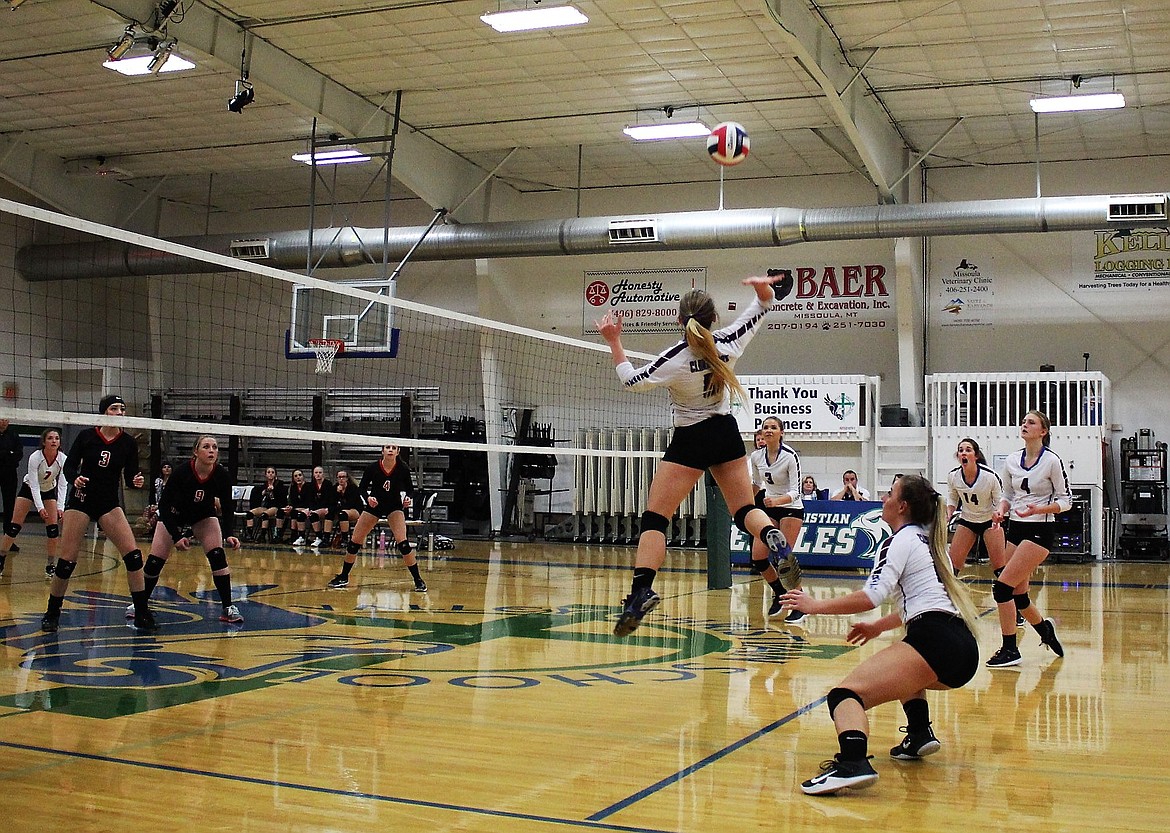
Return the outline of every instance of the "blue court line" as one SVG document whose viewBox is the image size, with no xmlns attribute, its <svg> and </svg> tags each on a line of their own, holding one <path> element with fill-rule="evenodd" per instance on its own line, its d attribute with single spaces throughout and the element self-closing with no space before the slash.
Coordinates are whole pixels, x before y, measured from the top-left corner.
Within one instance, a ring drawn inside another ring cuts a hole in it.
<svg viewBox="0 0 1170 833">
<path fill-rule="evenodd" d="M 587 821 L 598 821 L 611 815 L 678 782 L 703 768 L 720 760 L 728 755 L 776 730 L 825 703 L 827 697 L 821 697 L 778 720 L 717 751 L 695 763 L 643 789 L 638 792 L 587 817 Z"/>
<path fill-rule="evenodd" d="M 599 830 L 623 831 L 627 833 L 676 833 L 662 829 L 600 822 L 591 818 L 582 820 L 511 811 L 498 810 L 360 792 L 197 769 L 172 765 L 150 763 L 90 753 L 77 752 L 4 741 L 0 741 L 0 747 L 82 760 L 121 765 L 181 774 L 213 778 L 238 783 L 244 783 L 267 787 L 277 787 L 342 798 L 354 798 L 408 806 L 469 813 L 482 816 L 538 822 Z"/>
</svg>

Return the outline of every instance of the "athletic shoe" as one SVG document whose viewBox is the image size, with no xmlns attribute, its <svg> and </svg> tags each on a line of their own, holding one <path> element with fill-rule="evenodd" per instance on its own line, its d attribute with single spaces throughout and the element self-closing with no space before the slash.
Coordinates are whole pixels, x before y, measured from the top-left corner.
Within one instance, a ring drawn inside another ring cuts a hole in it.
<svg viewBox="0 0 1170 833">
<path fill-rule="evenodd" d="M 770 618 L 774 618 L 782 613 L 782 603 L 780 597 L 774 594 L 772 602 L 768 610 L 767 615 Z"/>
<path fill-rule="evenodd" d="M 623 602 L 623 611 L 619 616 L 613 631 L 614 635 L 623 637 L 629 635 L 637 629 L 645 615 L 657 607 L 661 601 L 660 596 L 647 586 L 633 591 Z"/>
<path fill-rule="evenodd" d="M 810 795 L 830 794 L 846 788 L 859 789 L 867 788 L 877 781 L 879 776 L 869 763 L 869 758 L 858 761 L 844 761 L 837 755 L 831 760 L 823 763 L 819 774 L 801 783 L 801 788 L 804 793 Z"/>
<path fill-rule="evenodd" d="M 779 556 L 783 556 L 790 551 L 787 540 L 781 530 L 776 527 L 770 526 L 764 532 L 764 542 L 771 553 Z"/>
<path fill-rule="evenodd" d="M 304 536 L 300 536 L 292 542 L 292 546 L 303 546 L 306 540 Z"/>
<path fill-rule="evenodd" d="M 1022 615 L 1022 614 L 1017 611 L 1016 618 L 1016 625 L 1017 629 L 1023 628 L 1026 623 L 1026 621 Z"/>
<path fill-rule="evenodd" d="M 19 553 L 21 550 L 19 546 L 14 542 L 10 547 L 9 553 Z"/>
<path fill-rule="evenodd" d="M 327 588 L 340 589 L 348 586 L 349 582 L 348 577 L 341 574 L 338 574 L 327 583 Z"/>
<path fill-rule="evenodd" d="M 929 725 L 924 734 L 911 734 L 906 727 L 901 727 L 899 731 L 906 732 L 906 736 L 901 743 L 890 750 L 890 754 L 892 758 L 905 761 L 919 759 L 935 753 L 941 748 L 941 744 L 937 739 Z"/>
<path fill-rule="evenodd" d="M 424 581 L 419 581 L 414 585 L 413 590 L 416 592 L 427 592 L 428 588 Z"/>
<path fill-rule="evenodd" d="M 782 585 L 786 589 L 794 589 L 800 585 L 802 574 L 801 568 L 794 554 L 789 552 L 786 558 L 782 559 L 775 567 L 778 577 Z"/>
<path fill-rule="evenodd" d="M 1055 653 L 1057 657 L 1063 657 L 1064 653 L 1063 648 L 1055 633 L 1054 624 L 1051 619 L 1043 619 L 1035 628 L 1041 639 L 1041 644 L 1049 648 Z"/>
<path fill-rule="evenodd" d="M 158 626 L 152 613 L 145 608 L 142 612 L 134 616 L 133 621 L 133 626 L 136 631 L 147 632 L 153 632 L 158 630 Z"/>
<path fill-rule="evenodd" d="M 53 578 L 55 574 L 55 565 L 46 565 L 45 570 L 45 574 L 46 578 Z"/>
<path fill-rule="evenodd" d="M 1004 668 L 1019 665 L 1022 660 L 1021 654 L 1018 649 L 1002 647 L 987 661 L 986 666 L 990 668 Z"/>
<path fill-rule="evenodd" d="M 785 617 L 784 624 L 793 626 L 802 624 L 807 617 L 807 613 L 792 608 Z"/>
<path fill-rule="evenodd" d="M 135 616 L 135 607 L 133 603 L 130 603 L 126 608 L 124 616 L 126 620 L 132 620 Z"/>
<path fill-rule="evenodd" d="M 59 626 L 60 612 L 51 613 L 47 611 L 43 616 L 41 622 L 40 629 L 45 632 L 58 632 Z"/>
<path fill-rule="evenodd" d="M 321 545 L 322 541 L 321 536 L 316 536 L 310 545 L 311 548 L 317 548 Z"/>
<path fill-rule="evenodd" d="M 220 621 L 235 624 L 241 623 L 244 621 L 238 607 L 234 604 L 229 604 L 223 611 L 220 617 Z"/>
</svg>

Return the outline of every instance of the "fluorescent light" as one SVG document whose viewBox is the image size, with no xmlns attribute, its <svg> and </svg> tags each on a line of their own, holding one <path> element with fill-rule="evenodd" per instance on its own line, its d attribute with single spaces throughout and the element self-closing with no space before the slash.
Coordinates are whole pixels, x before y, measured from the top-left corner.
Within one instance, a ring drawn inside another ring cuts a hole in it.
<svg viewBox="0 0 1170 833">
<path fill-rule="evenodd" d="M 700 122 L 692 121 L 690 122 L 665 122 L 667 123 L 629 126 L 622 130 L 625 134 L 638 141 L 699 137 L 708 135 L 711 129 Z"/>
<path fill-rule="evenodd" d="M 123 58 L 116 61 L 108 60 L 104 62 L 102 66 L 128 76 L 136 76 L 153 74 L 149 66 L 155 57 L 154 53 L 130 58 Z M 197 66 L 192 62 L 187 60 L 175 52 L 171 52 L 169 57 L 157 72 L 161 74 L 193 69 Z"/>
<path fill-rule="evenodd" d="M 345 164 L 357 163 L 369 161 L 371 157 L 353 148 L 337 148 L 319 151 L 315 154 L 316 165 Z M 292 159 L 305 164 L 313 164 L 313 155 L 307 152 L 292 155 Z"/>
<path fill-rule="evenodd" d="M 571 5 L 527 8 L 522 10 L 494 12 L 482 15 L 480 19 L 498 32 L 507 32 L 524 31 L 574 25 L 588 23 L 588 17 Z"/>
<path fill-rule="evenodd" d="M 1066 112 L 1123 108 L 1125 104 L 1124 96 L 1120 92 L 1031 99 L 1030 106 L 1035 113 Z"/>
</svg>

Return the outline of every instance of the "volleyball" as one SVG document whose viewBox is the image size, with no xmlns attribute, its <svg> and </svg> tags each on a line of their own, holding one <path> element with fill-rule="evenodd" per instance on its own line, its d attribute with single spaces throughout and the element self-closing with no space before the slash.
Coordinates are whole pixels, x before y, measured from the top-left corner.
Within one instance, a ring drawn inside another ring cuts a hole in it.
<svg viewBox="0 0 1170 833">
<path fill-rule="evenodd" d="M 723 122 L 713 128 L 707 139 L 707 148 L 710 155 L 715 162 L 724 166 L 733 166 L 738 164 L 746 158 L 749 152 L 750 142 L 746 129 L 740 124 L 735 122 Z"/>
</svg>

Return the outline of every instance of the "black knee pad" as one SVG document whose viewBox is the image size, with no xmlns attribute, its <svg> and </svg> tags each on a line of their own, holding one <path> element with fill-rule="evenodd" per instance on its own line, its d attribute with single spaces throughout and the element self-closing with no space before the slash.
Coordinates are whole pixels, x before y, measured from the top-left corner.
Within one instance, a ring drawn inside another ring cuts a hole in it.
<svg viewBox="0 0 1170 833">
<path fill-rule="evenodd" d="M 348 554 L 355 555 L 359 553 L 361 549 L 361 545 L 351 540 L 346 546 L 346 550 Z"/>
<path fill-rule="evenodd" d="M 826 701 L 831 717 L 836 709 L 842 702 L 852 699 L 856 701 L 864 708 L 864 703 L 858 694 L 850 689 L 839 687 L 832 688 L 826 697 Z"/>
<path fill-rule="evenodd" d="M 1014 595 L 1015 604 L 1018 611 L 1023 611 L 1029 607 L 1031 603 L 1028 593 Z"/>
<path fill-rule="evenodd" d="M 643 512 L 640 523 L 640 532 L 653 531 L 660 532 L 666 534 L 669 528 L 669 519 L 657 513 L 648 510 Z"/>
<path fill-rule="evenodd" d="M 302 510 L 298 509 L 294 509 L 292 513 L 292 518 L 294 521 L 303 522 L 307 520 L 308 516 L 306 512 Z"/>
<path fill-rule="evenodd" d="M 22 525 L 10 522 L 4 524 L 4 533 L 9 537 L 14 538 L 18 536 L 22 528 Z"/>
<path fill-rule="evenodd" d="M 57 539 L 60 535 L 60 528 L 58 524 L 47 524 L 45 530 L 45 534 L 48 539 Z"/>
<path fill-rule="evenodd" d="M 997 578 L 998 578 L 1005 568 L 1004 567 L 1000 567 L 993 570 L 993 575 Z"/>
<path fill-rule="evenodd" d="M 142 569 L 144 565 L 141 550 L 135 549 L 123 556 L 123 561 L 127 571 L 132 572 Z"/>
<path fill-rule="evenodd" d="M 396 543 L 396 547 L 402 555 L 409 554 L 412 550 L 412 546 L 408 540 L 404 540 Z"/>
<path fill-rule="evenodd" d="M 228 563 L 225 551 L 222 547 L 216 547 L 211 550 L 206 552 L 206 557 L 212 571 L 215 572 L 228 568 Z"/>
<path fill-rule="evenodd" d="M 58 557 L 54 570 L 54 575 L 59 578 L 66 580 L 70 578 L 76 567 L 76 562 L 67 561 Z"/>
<path fill-rule="evenodd" d="M 166 563 L 166 559 L 161 558 L 151 553 L 147 558 L 143 567 L 144 574 L 156 577 L 160 575 L 162 570 Z"/>
<path fill-rule="evenodd" d="M 994 601 L 998 604 L 1004 603 L 1012 600 L 1013 596 L 1013 588 L 1005 583 L 995 580 L 992 586 L 992 593 Z"/>
<path fill-rule="evenodd" d="M 771 564 L 768 558 L 758 560 L 754 559 L 750 560 L 751 572 L 754 575 L 758 575 L 764 573 Z"/>
<path fill-rule="evenodd" d="M 745 533 L 750 534 L 746 526 L 746 516 L 755 508 L 752 504 L 748 504 L 741 507 L 734 513 L 733 520 L 735 526 Z"/>
</svg>

